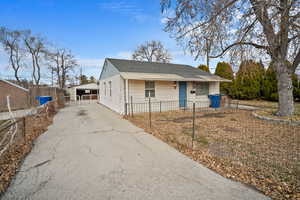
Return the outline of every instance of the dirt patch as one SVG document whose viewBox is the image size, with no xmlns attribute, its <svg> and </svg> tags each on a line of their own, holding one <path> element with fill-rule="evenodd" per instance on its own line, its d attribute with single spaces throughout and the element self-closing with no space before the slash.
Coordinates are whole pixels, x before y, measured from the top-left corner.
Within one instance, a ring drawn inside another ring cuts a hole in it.
<svg viewBox="0 0 300 200">
<path fill-rule="evenodd" d="M 225 117 L 224 113 L 218 113 L 214 112 L 216 113 L 206 113 L 201 117 L 208 118 L 224 118 Z"/>
<path fill-rule="evenodd" d="M 0 197 L 5 191 L 9 185 L 12 179 L 16 173 L 22 161 L 31 150 L 32 149 L 34 140 L 40 135 L 46 131 L 48 126 L 53 123 L 53 118 L 56 112 L 55 106 L 51 104 L 47 108 L 47 113 L 45 112 L 46 108 L 39 110 L 38 114 L 32 116 L 28 116 L 18 121 L 18 129 L 17 136 L 14 142 L 10 147 L 0 158 Z"/>
<path fill-rule="evenodd" d="M 195 122 L 196 127 L 194 140 L 192 143 L 192 113 L 180 111 L 157 113 L 152 113 L 152 129 L 149 128 L 149 118 L 145 115 L 137 115 L 128 119 L 141 128 L 159 138 L 193 159 L 212 169 L 225 177 L 250 185 L 274 199 L 300 199 L 300 139 L 300 126 L 292 126 L 285 124 L 276 124 L 261 120 L 252 116 L 251 111 L 237 110 L 227 110 L 223 111 L 213 111 L 197 112 Z"/>
</svg>

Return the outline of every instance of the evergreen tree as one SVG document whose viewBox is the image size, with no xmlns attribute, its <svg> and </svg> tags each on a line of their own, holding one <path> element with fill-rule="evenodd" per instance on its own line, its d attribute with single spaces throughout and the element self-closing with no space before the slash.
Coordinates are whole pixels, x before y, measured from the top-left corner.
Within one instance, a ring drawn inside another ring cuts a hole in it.
<svg viewBox="0 0 300 200">
<path fill-rule="evenodd" d="M 274 101 L 278 101 L 278 100 L 277 79 L 275 69 L 274 71 L 273 63 L 270 63 L 270 65 L 266 72 L 264 79 L 262 88 L 263 94 L 263 98 L 266 100 Z M 293 92 L 294 100 L 300 100 L 300 83 L 298 78 L 296 74 L 293 74 L 292 76 Z"/>
<path fill-rule="evenodd" d="M 230 64 L 225 62 L 219 62 L 217 65 L 215 72 L 215 75 L 217 75 L 221 77 L 232 81 L 234 80 L 234 76 L 232 68 Z M 233 96 L 232 92 L 233 88 L 233 83 L 231 82 L 225 82 L 220 84 L 220 89 L 221 93 L 226 94 L 232 96 Z"/>
<path fill-rule="evenodd" d="M 293 88 L 293 92 L 294 100 L 296 101 L 300 101 L 300 80 L 296 74 L 293 74 L 292 77 Z"/>
<path fill-rule="evenodd" d="M 208 66 L 203 64 L 200 64 L 198 67 L 198 69 L 200 69 L 207 72 L 211 72 L 210 71 Z"/>
<path fill-rule="evenodd" d="M 265 74 L 265 75 L 262 87 L 263 98 L 266 100 L 274 101 L 278 101 L 278 97 L 277 82 L 276 73 L 273 68 L 272 65 L 270 65 L 267 70 Z"/>
<path fill-rule="evenodd" d="M 87 84 L 89 83 L 88 77 L 86 75 L 82 75 L 79 77 L 80 81 L 80 85 Z"/>
<path fill-rule="evenodd" d="M 88 82 L 92 83 L 96 83 L 96 80 L 94 76 L 90 76 L 90 81 Z"/>
<path fill-rule="evenodd" d="M 262 64 L 258 63 L 255 62 L 251 60 L 246 60 L 248 61 L 243 61 L 240 66 L 236 78 L 234 86 L 235 86 L 235 96 L 239 99 L 257 99 L 261 97 L 262 95 L 262 86 L 264 78 L 264 68 Z"/>
</svg>

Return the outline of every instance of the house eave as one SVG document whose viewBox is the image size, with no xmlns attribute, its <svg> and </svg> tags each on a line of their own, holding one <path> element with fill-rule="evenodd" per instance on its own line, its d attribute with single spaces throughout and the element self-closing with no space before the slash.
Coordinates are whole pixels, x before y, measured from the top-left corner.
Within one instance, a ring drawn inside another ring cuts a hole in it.
<svg viewBox="0 0 300 200">
<path fill-rule="evenodd" d="M 172 74 L 144 73 L 120 72 L 122 73 L 120 73 L 123 79 L 132 80 L 140 80 L 159 81 L 187 81 L 206 82 L 231 82 L 231 80 L 229 80 L 213 75 L 209 76 L 197 75 L 193 75 L 197 77 L 198 78 L 192 77 L 184 77 L 176 74 Z"/>
</svg>

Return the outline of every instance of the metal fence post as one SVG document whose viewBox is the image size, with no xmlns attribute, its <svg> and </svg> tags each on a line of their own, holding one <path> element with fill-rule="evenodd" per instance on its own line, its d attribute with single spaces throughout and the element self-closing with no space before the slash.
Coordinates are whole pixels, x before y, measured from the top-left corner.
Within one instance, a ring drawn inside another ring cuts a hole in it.
<svg viewBox="0 0 300 200">
<path fill-rule="evenodd" d="M 151 129 L 151 98 L 149 98 L 149 126 Z"/>
<path fill-rule="evenodd" d="M 195 134 L 195 102 L 193 102 L 193 118 L 192 127 L 193 125 L 192 130 L 192 148 L 193 150 L 193 146 Z"/>
<path fill-rule="evenodd" d="M 161 111 L 161 106 L 162 102 L 160 100 L 160 113 Z"/>
<path fill-rule="evenodd" d="M 131 115 L 133 118 L 133 97 L 131 95 Z"/>
<path fill-rule="evenodd" d="M 125 116 L 127 116 L 127 103 L 125 101 Z"/>
<path fill-rule="evenodd" d="M 25 144 L 26 142 L 26 116 L 24 116 L 23 119 L 23 123 L 24 133 L 23 133 Z"/>
</svg>

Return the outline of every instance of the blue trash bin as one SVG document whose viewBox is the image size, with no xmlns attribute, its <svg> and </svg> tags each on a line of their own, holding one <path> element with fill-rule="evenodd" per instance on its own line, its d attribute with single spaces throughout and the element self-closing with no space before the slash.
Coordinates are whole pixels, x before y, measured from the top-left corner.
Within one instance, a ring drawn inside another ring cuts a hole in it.
<svg viewBox="0 0 300 200">
<path fill-rule="evenodd" d="M 39 102 L 40 105 L 46 104 L 47 102 L 52 101 L 52 97 L 50 96 L 37 96 L 36 98 Z"/>
<path fill-rule="evenodd" d="M 214 108 L 218 108 L 220 107 L 221 95 L 219 94 L 215 94 L 213 95 L 208 95 L 209 99 L 210 99 L 211 103 L 210 107 Z"/>
</svg>

